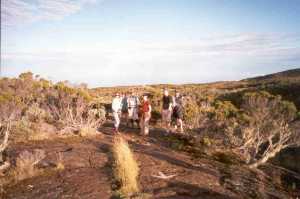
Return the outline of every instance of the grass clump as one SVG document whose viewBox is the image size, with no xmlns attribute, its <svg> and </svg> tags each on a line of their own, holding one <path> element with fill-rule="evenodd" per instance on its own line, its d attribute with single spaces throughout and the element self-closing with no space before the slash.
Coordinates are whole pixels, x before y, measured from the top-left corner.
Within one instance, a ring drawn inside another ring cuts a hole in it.
<svg viewBox="0 0 300 199">
<path fill-rule="evenodd" d="M 37 168 L 36 166 L 41 160 L 45 158 L 45 153 L 43 150 L 37 149 L 32 152 L 27 151 L 23 151 L 18 157 L 16 160 L 16 167 L 14 171 L 15 177 L 16 180 L 19 181 L 39 175 L 41 173 L 41 169 Z"/>
<path fill-rule="evenodd" d="M 128 143 L 120 136 L 116 136 L 114 139 L 113 148 L 112 148 L 114 163 L 113 174 L 116 180 L 119 184 L 119 191 L 118 191 L 121 195 L 125 197 L 129 197 L 139 192 L 138 182 L 139 168 L 137 163 L 132 152 L 129 147 Z"/>
<path fill-rule="evenodd" d="M 65 167 L 63 163 L 63 155 L 60 151 L 58 154 L 57 152 L 57 158 L 56 169 L 57 171 L 61 171 L 65 169 Z"/>
</svg>

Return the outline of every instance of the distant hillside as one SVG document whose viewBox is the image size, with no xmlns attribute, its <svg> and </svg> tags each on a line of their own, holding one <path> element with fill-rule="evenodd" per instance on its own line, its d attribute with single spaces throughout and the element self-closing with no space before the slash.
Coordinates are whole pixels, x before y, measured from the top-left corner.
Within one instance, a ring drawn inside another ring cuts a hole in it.
<svg viewBox="0 0 300 199">
<path fill-rule="evenodd" d="M 263 76 L 249 78 L 239 81 L 222 81 L 209 83 L 193 84 L 184 84 L 180 85 L 170 84 L 143 85 L 129 86 L 103 87 L 94 88 L 89 91 L 95 96 L 101 96 L 102 100 L 107 103 L 110 103 L 112 96 L 117 92 L 126 93 L 133 91 L 140 95 L 145 92 L 155 93 L 159 96 L 161 93 L 163 88 L 167 88 L 171 90 L 171 94 L 174 94 L 174 90 L 178 90 L 180 92 L 185 95 L 194 96 L 198 95 L 203 98 L 208 96 L 206 95 L 212 95 L 215 97 L 219 96 L 222 99 L 231 101 L 238 106 L 241 97 L 245 92 L 262 90 L 267 91 L 275 95 L 281 95 L 283 99 L 289 101 L 294 102 L 297 108 L 300 109 L 300 68 L 294 69 L 280 72 Z"/>
<path fill-rule="evenodd" d="M 269 82 L 281 80 L 296 80 L 300 81 L 300 68 L 296 68 L 298 69 L 293 69 L 280 72 L 257 77 L 249 78 L 242 80 L 243 81 L 258 81 Z"/>
</svg>

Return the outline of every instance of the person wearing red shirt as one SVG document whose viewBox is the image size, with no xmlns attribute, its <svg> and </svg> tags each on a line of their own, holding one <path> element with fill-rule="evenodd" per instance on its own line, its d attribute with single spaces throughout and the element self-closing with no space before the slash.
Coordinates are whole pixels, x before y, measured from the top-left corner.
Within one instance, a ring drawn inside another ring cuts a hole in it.
<svg viewBox="0 0 300 199">
<path fill-rule="evenodd" d="M 148 135 L 149 133 L 149 120 L 150 122 L 152 108 L 148 99 L 148 97 L 145 93 L 145 95 L 143 95 L 143 99 L 140 108 L 141 106 L 141 111 L 140 109 L 141 114 L 140 121 L 141 135 Z"/>
</svg>

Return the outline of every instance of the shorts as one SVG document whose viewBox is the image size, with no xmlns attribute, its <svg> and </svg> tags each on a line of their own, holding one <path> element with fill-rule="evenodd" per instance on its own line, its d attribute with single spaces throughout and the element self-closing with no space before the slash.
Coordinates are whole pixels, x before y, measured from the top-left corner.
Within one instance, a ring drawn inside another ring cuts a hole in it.
<svg viewBox="0 0 300 199">
<path fill-rule="evenodd" d="M 128 115 L 129 119 L 138 120 L 139 119 L 138 115 L 138 111 L 137 107 L 129 107 L 128 111 Z"/>
<path fill-rule="evenodd" d="M 176 109 L 176 106 L 173 110 L 173 117 L 176 119 L 183 119 L 183 113 L 182 109 L 177 107 Z"/>
<path fill-rule="evenodd" d="M 171 119 L 172 111 L 171 111 L 168 109 L 163 109 L 162 112 L 162 121 L 165 122 L 171 122 Z"/>
</svg>

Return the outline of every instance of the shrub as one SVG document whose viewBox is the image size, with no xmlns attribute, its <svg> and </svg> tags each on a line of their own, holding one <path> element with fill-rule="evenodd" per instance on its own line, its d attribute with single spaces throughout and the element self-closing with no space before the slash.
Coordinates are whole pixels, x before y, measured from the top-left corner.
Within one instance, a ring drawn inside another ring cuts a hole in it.
<svg viewBox="0 0 300 199">
<path fill-rule="evenodd" d="M 0 174 L 1 176 L 2 172 L 6 170 L 10 165 L 9 160 L 8 162 L 4 154 L 4 153 L 8 145 L 8 140 L 10 133 L 10 123 L 6 124 L 4 124 L 0 123 L 0 135 L 2 139 L 1 138 L 0 149 Z"/>
<path fill-rule="evenodd" d="M 21 116 L 22 111 L 24 107 L 24 106 L 22 103 L 20 98 L 16 96 L 13 95 L 13 93 L 8 92 L 4 92 L 0 94 L 0 121 L 16 120 L 20 118 Z"/>
<path fill-rule="evenodd" d="M 281 100 L 281 96 L 274 96 L 266 92 L 254 92 L 250 93 L 246 93 L 243 98 L 243 102 L 242 107 L 244 112 L 248 115 L 250 119 L 247 125 L 240 126 L 241 130 L 241 136 L 242 144 L 240 148 L 243 152 L 251 167 L 256 167 L 266 162 L 283 149 L 298 141 L 295 133 L 289 127 L 289 122 L 295 118 L 296 108 L 293 103 Z"/>
<path fill-rule="evenodd" d="M 298 112 L 297 113 L 297 119 L 300 119 L 300 111 Z"/>
<path fill-rule="evenodd" d="M 190 99 L 189 99 L 185 102 L 183 112 L 183 116 L 186 127 L 190 129 L 194 128 L 198 128 L 199 127 L 199 123 L 201 119 L 202 113 L 201 115 L 200 109 L 196 102 Z"/>
<path fill-rule="evenodd" d="M 252 167 L 257 167 L 260 165 L 265 163 L 283 149 L 289 146 L 299 144 L 299 136 L 289 128 L 289 123 L 295 119 L 297 109 L 294 104 L 290 102 L 282 100 L 280 96 L 276 96 L 264 91 L 257 92 L 247 92 L 242 96 L 241 109 L 237 109 L 230 101 L 216 101 L 214 104 L 214 108 L 211 112 L 205 131 L 209 132 L 206 136 L 213 138 L 216 142 L 221 144 L 221 146 L 239 153 L 241 158 Z M 205 136 L 205 132 L 201 134 Z"/>
<path fill-rule="evenodd" d="M 83 137 L 95 136 L 97 133 L 96 129 L 89 126 L 83 126 L 79 131 L 79 135 Z"/>
<path fill-rule="evenodd" d="M 28 138 L 30 133 L 32 133 L 31 124 L 27 119 L 23 118 L 22 119 L 15 122 L 12 128 L 13 132 L 13 136 L 14 140 L 27 140 Z"/>
<path fill-rule="evenodd" d="M 93 108 L 93 105 L 91 105 L 83 98 L 77 95 L 68 95 L 63 93 L 58 97 L 53 97 L 49 102 L 49 107 L 53 117 L 56 121 L 56 123 L 60 125 L 62 131 L 67 131 L 78 132 L 82 130 L 90 129 L 95 129 L 102 124 L 105 120 L 105 111 L 103 107 L 97 108 Z"/>
<path fill-rule="evenodd" d="M 213 140 L 206 136 L 202 138 L 204 139 L 201 140 L 201 142 L 204 146 L 209 147 L 212 145 L 213 141 Z"/>
<path fill-rule="evenodd" d="M 16 166 L 14 170 L 15 178 L 18 181 L 38 175 L 41 173 L 41 170 L 36 167 L 36 166 L 41 160 L 45 158 L 45 153 L 43 150 L 37 149 L 33 151 L 35 152 L 24 151 L 17 157 L 16 162 Z"/>
<path fill-rule="evenodd" d="M 129 147 L 127 142 L 121 137 L 117 136 L 114 140 L 112 151 L 113 151 L 114 165 L 114 169 L 113 171 L 115 179 L 120 183 L 120 191 L 122 195 L 129 196 L 138 192 L 139 191 L 137 178 L 139 173 L 139 168 L 137 163 Z"/>
<path fill-rule="evenodd" d="M 27 109 L 25 114 L 29 121 L 34 122 L 38 122 L 46 118 L 47 116 L 47 114 L 45 110 L 41 109 L 37 103 L 34 103 Z"/>
<path fill-rule="evenodd" d="M 19 76 L 20 79 L 25 80 L 29 80 L 27 81 L 33 80 L 33 73 L 31 72 L 24 72 L 26 73 L 21 73 Z"/>
<path fill-rule="evenodd" d="M 238 109 L 229 101 L 216 101 L 215 104 L 215 108 L 214 115 L 215 119 L 220 120 L 225 120 L 232 117 L 236 117 L 238 113 Z"/>
<path fill-rule="evenodd" d="M 63 155 L 60 151 L 58 154 L 57 152 L 57 159 L 56 166 L 56 170 L 60 170 L 58 171 L 64 170 L 65 167 L 63 163 Z"/>
</svg>

